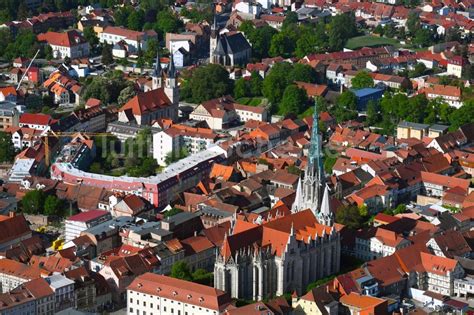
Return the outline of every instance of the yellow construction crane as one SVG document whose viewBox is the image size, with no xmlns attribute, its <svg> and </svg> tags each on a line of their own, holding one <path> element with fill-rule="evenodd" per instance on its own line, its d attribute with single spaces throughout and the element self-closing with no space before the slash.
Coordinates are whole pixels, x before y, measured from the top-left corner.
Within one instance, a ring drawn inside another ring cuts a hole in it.
<svg viewBox="0 0 474 315">
<path fill-rule="evenodd" d="M 112 134 L 108 133 L 104 133 L 82 132 L 78 132 L 80 131 L 72 132 L 55 132 L 51 130 L 50 130 L 42 137 L 45 137 L 43 141 L 45 145 L 45 163 L 48 168 L 50 165 L 50 154 L 49 141 L 49 137 L 52 136 L 56 138 L 67 137 L 73 137 L 80 134 L 85 136 L 89 138 L 91 137 L 100 136 L 109 136 Z"/>
</svg>

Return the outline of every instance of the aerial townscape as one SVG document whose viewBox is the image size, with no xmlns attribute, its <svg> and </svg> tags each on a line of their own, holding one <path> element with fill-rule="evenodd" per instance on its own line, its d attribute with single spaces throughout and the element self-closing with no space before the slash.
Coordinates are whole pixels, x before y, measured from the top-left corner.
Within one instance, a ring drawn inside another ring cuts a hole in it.
<svg viewBox="0 0 474 315">
<path fill-rule="evenodd" d="M 474 0 L 0 0 L 0 315 L 90 315 L 94 314 L 147 315 L 306 315 L 474 314 Z"/>
</svg>

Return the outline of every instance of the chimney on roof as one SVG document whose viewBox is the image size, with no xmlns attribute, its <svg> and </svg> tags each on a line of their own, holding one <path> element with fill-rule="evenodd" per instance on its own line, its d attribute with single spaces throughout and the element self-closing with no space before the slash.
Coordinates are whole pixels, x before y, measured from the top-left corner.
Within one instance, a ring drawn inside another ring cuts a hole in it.
<svg viewBox="0 0 474 315">
<path fill-rule="evenodd" d="M 9 217 L 12 218 L 16 216 L 16 213 L 14 211 L 10 211 L 9 213 Z"/>
</svg>

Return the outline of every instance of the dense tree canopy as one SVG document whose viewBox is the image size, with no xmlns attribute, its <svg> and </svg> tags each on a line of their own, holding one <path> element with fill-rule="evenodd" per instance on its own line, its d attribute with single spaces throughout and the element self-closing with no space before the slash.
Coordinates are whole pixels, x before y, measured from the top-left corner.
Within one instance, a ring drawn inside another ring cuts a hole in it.
<svg viewBox="0 0 474 315">
<path fill-rule="evenodd" d="M 299 114 L 303 112 L 306 108 L 308 98 L 305 90 L 297 87 L 296 85 L 290 84 L 286 88 L 279 106 L 279 114 L 283 115 L 292 114 Z"/>
<path fill-rule="evenodd" d="M 362 216 L 358 207 L 356 206 L 350 205 L 352 206 L 348 206 L 340 208 L 336 213 L 336 222 L 344 225 L 349 228 L 354 229 L 358 229 L 362 227 L 364 220 L 363 216 Z"/>
<path fill-rule="evenodd" d="M 240 29 L 245 35 L 252 46 L 252 57 L 259 59 L 268 57 L 272 40 L 272 39 L 278 32 L 273 28 L 267 25 L 263 27 L 255 28 L 251 21 L 245 21 L 241 24 Z"/>
<path fill-rule="evenodd" d="M 0 132 L 0 162 L 12 162 L 14 158 L 16 153 L 12 142 L 11 135 L 7 133 L 3 132 Z"/>
<path fill-rule="evenodd" d="M 103 104 L 117 103 L 119 97 L 122 90 L 128 87 L 133 85 L 133 83 L 129 81 L 123 79 L 123 73 L 120 71 L 116 71 L 109 73 L 105 76 L 100 76 L 88 77 L 85 82 L 85 85 L 82 97 L 84 100 L 88 100 L 90 98 L 96 98 L 101 100 Z"/>
<path fill-rule="evenodd" d="M 361 71 L 356 74 L 356 75 L 351 81 L 352 87 L 356 89 L 366 88 L 373 87 L 374 85 L 374 81 L 373 79 L 367 71 Z"/>
<path fill-rule="evenodd" d="M 229 74 L 224 67 L 216 64 L 208 64 L 210 65 L 203 66 L 193 70 L 189 78 L 185 78 L 186 80 L 183 85 L 182 92 L 183 98 L 194 103 L 200 103 L 204 101 L 223 96 L 231 93 L 233 89 L 233 83 L 229 76 Z"/>
</svg>

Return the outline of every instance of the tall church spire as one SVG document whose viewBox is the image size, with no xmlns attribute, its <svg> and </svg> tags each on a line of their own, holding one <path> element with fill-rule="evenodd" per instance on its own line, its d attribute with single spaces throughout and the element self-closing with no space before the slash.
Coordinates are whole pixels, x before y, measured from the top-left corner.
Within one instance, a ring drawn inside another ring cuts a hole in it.
<svg viewBox="0 0 474 315">
<path fill-rule="evenodd" d="M 329 199 L 329 189 L 327 185 L 324 185 L 325 187 L 323 196 L 321 204 L 320 210 L 317 216 L 319 223 L 329 226 L 332 226 L 334 221 L 334 215 L 332 211 L 331 211 Z"/>
<path fill-rule="evenodd" d="M 156 60 L 153 74 L 154 76 L 161 77 L 162 73 L 161 63 L 158 49 L 157 51 Z"/>
<path fill-rule="evenodd" d="M 325 177 L 323 168 L 322 157 L 321 141 L 319 133 L 319 124 L 318 122 L 319 118 L 317 105 L 317 101 L 315 101 L 313 119 L 313 124 L 311 136 L 311 140 L 307 163 L 304 173 L 304 178 L 299 180 L 302 182 L 298 184 L 295 200 L 291 211 L 296 212 L 310 208 L 315 215 L 320 211 L 322 195 L 325 181 Z"/>
<path fill-rule="evenodd" d="M 163 72 L 161 67 L 160 56 L 159 58 L 159 53 L 157 50 L 156 61 L 155 66 L 152 75 L 152 89 L 154 90 L 162 87 L 162 76 Z"/>
<path fill-rule="evenodd" d="M 168 77 L 170 78 L 174 78 L 176 77 L 176 73 L 174 61 L 173 54 L 170 54 L 170 60 L 168 72 Z"/>
</svg>

